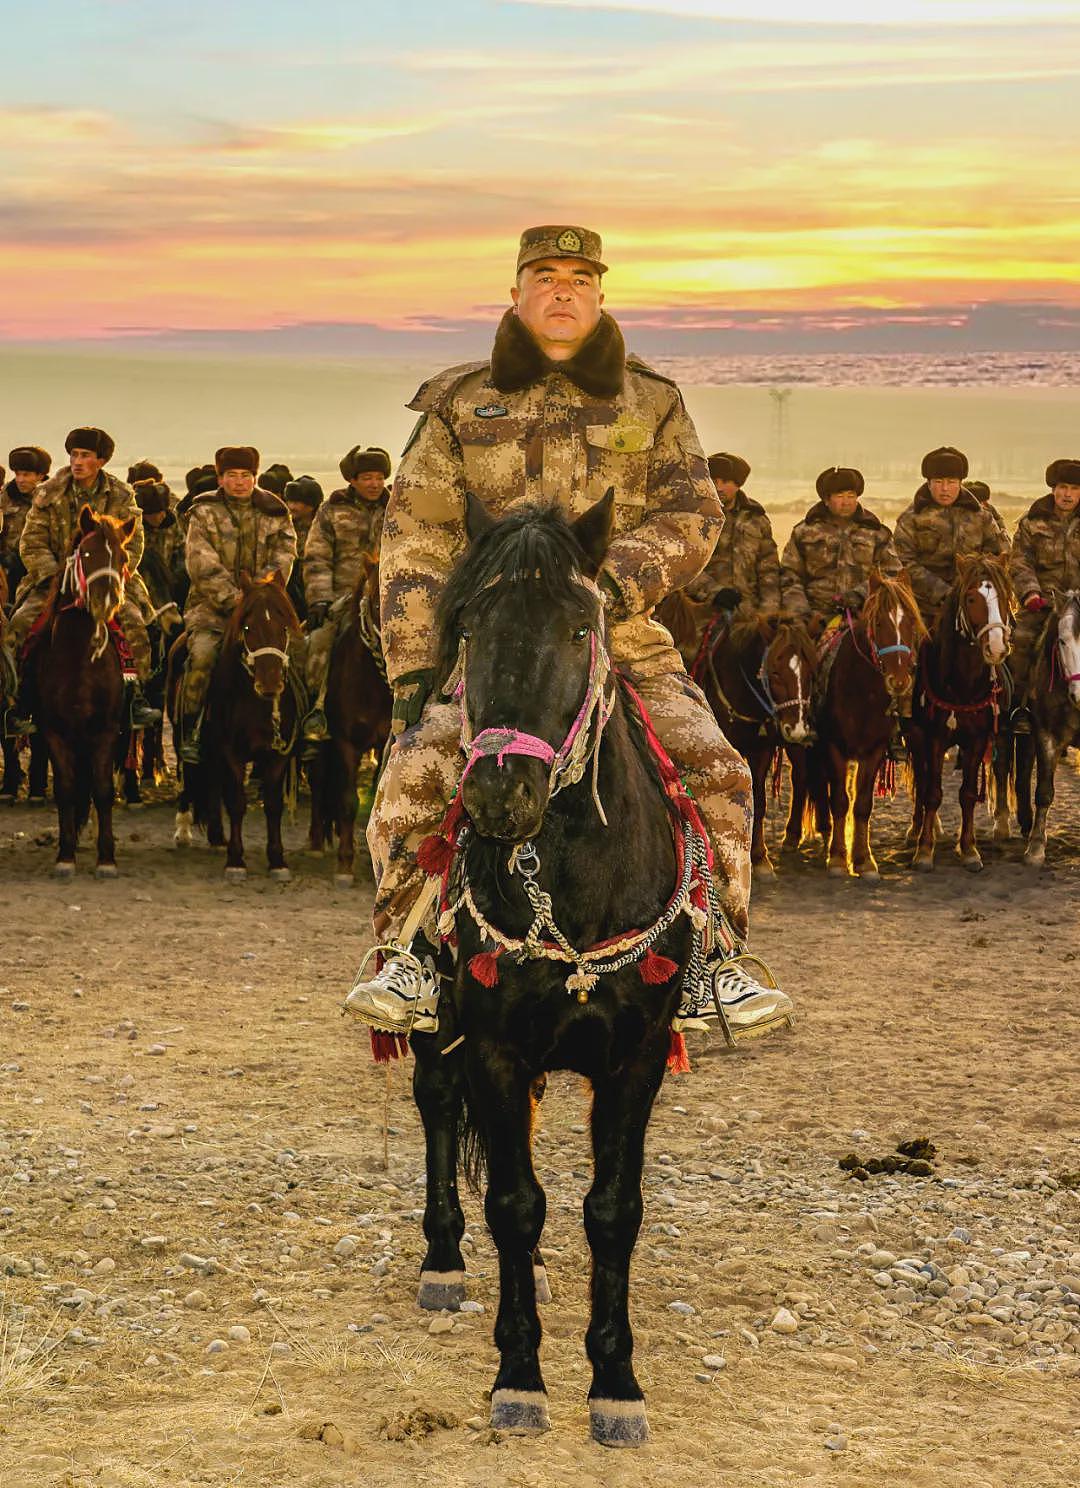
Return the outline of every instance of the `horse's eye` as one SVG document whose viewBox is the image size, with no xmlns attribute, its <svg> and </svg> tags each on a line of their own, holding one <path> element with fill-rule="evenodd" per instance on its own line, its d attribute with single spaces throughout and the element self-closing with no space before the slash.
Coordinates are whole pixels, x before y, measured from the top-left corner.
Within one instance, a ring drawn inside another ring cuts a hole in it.
<svg viewBox="0 0 1080 1488">
<path fill-rule="evenodd" d="M 573 634 L 573 640 L 577 643 L 582 643 L 587 639 L 590 633 L 590 627 L 586 625 L 579 628 Z"/>
</svg>

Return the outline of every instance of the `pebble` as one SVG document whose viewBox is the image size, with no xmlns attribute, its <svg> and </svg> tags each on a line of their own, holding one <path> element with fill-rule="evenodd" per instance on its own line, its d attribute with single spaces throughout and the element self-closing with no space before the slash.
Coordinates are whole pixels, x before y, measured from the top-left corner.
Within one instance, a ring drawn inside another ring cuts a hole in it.
<svg viewBox="0 0 1080 1488">
<path fill-rule="evenodd" d="M 459 1312 L 463 1314 L 481 1314 L 485 1312 L 484 1304 L 478 1301 L 470 1300 L 465 1300 L 459 1304 Z"/>
<path fill-rule="evenodd" d="M 112 1274 L 116 1269 L 116 1263 L 114 1259 L 110 1257 L 103 1257 L 96 1263 L 92 1269 L 92 1274 L 96 1276 L 104 1276 Z"/>
<path fill-rule="evenodd" d="M 668 1304 L 668 1309 L 680 1315 L 688 1317 L 695 1315 L 695 1308 L 690 1304 L 683 1301 L 674 1301 Z"/>
<path fill-rule="evenodd" d="M 452 1316 L 444 1316 L 440 1315 L 432 1320 L 428 1328 L 429 1334 L 438 1335 L 450 1333 L 453 1329 L 454 1324 L 454 1320 Z"/>
<path fill-rule="evenodd" d="M 168 1243 L 167 1238 L 163 1235 L 149 1235 L 142 1238 L 140 1243 L 143 1248 L 153 1250 L 157 1250 L 164 1249 Z"/>
<path fill-rule="evenodd" d="M 838 1434 L 827 1437 L 825 1441 L 825 1446 L 827 1450 L 835 1452 L 841 1452 L 846 1450 L 848 1444 L 847 1437 L 842 1434 Z"/>
<path fill-rule="evenodd" d="M 229 1345 L 225 1340 L 220 1339 L 216 1339 L 208 1343 L 204 1352 L 208 1355 L 220 1354 L 228 1351 Z"/>
<path fill-rule="evenodd" d="M 727 1361 L 723 1355 L 715 1354 L 707 1354 L 702 1357 L 702 1363 L 706 1368 L 714 1371 L 724 1369 Z"/>
<path fill-rule="evenodd" d="M 797 1332 L 799 1327 L 799 1322 L 796 1316 L 785 1307 L 781 1307 L 776 1312 L 770 1324 L 771 1331 L 782 1334 L 793 1334 Z"/>
<path fill-rule="evenodd" d="M 183 1300 L 183 1305 L 187 1308 L 193 1310 L 203 1310 L 209 1307 L 209 1299 L 204 1291 L 196 1289 L 188 1293 Z"/>
<path fill-rule="evenodd" d="M 163 1044 L 157 1043 L 148 1046 L 145 1052 L 150 1056 L 164 1056 L 167 1052 L 167 1046 Z"/>
<path fill-rule="evenodd" d="M 292 1353 L 292 1347 L 288 1342 L 282 1341 L 272 1343 L 270 1351 L 271 1356 L 282 1358 L 290 1357 Z"/>
<path fill-rule="evenodd" d="M 333 1247 L 333 1254 L 342 1259 L 347 1259 L 354 1255 L 361 1243 L 358 1237 L 351 1235 L 346 1235 L 341 1237 Z"/>
<path fill-rule="evenodd" d="M 228 1330 L 228 1335 L 229 1339 L 236 1342 L 247 1343 L 251 1341 L 251 1334 L 249 1329 L 243 1325 L 233 1325 Z"/>
</svg>

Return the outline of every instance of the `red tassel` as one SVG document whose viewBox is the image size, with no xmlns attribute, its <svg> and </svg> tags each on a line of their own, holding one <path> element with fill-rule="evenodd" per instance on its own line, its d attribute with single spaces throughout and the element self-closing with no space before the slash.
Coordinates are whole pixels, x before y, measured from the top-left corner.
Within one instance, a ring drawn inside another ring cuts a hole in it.
<svg viewBox="0 0 1080 1488">
<path fill-rule="evenodd" d="M 408 1050 L 408 1041 L 406 1035 L 370 1029 L 370 1038 L 373 1061 L 378 1064 L 388 1064 L 393 1060 L 406 1057 Z"/>
<path fill-rule="evenodd" d="M 686 1046 L 685 1038 L 682 1032 L 671 1029 L 669 1036 L 669 1050 L 667 1062 L 667 1068 L 673 1074 L 690 1073 L 691 1067 Z"/>
<path fill-rule="evenodd" d="M 662 985 L 669 982 L 678 969 L 678 965 L 673 959 L 659 955 L 649 948 L 638 964 L 639 974 L 643 982 L 648 985 Z"/>
<path fill-rule="evenodd" d="M 424 839 L 418 848 L 416 862 L 422 872 L 429 877 L 442 877 L 450 867 L 456 850 L 454 845 L 441 835 L 433 834 Z"/>
<path fill-rule="evenodd" d="M 482 985 L 489 988 L 494 987 L 499 981 L 498 957 L 501 953 L 501 947 L 493 952 L 483 952 L 473 956 L 468 963 L 470 973 Z"/>
</svg>

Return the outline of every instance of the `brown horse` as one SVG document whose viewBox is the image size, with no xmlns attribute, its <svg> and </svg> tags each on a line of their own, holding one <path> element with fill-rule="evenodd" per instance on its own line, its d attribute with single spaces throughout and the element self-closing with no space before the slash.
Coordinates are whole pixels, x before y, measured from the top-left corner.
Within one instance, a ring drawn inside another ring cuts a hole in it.
<svg viewBox="0 0 1080 1488">
<path fill-rule="evenodd" d="M 827 872 L 834 877 L 847 877 L 846 831 L 850 804 L 847 781 L 849 762 L 856 761 L 852 870 L 863 879 L 878 880 L 879 874 L 870 843 L 870 822 L 877 779 L 888 750 L 896 704 L 912 687 L 919 649 L 928 636 L 907 577 L 891 578 L 874 573 L 869 580 L 868 596 L 858 617 L 846 614 L 816 714 L 818 740 L 809 758 L 809 777 L 819 825 L 831 824 Z"/>
<path fill-rule="evenodd" d="M 703 690 L 725 734 L 748 762 L 753 778 L 754 820 L 750 861 L 755 872 L 768 876 L 774 872 L 764 839 L 768 771 L 779 748 L 791 753 L 793 776 L 802 766 L 802 751 L 811 740 L 811 711 L 816 652 L 805 627 L 782 614 L 771 613 L 737 619 L 729 626 L 718 623 L 715 631 L 706 633 L 692 674 Z"/>
<path fill-rule="evenodd" d="M 300 623 L 279 572 L 257 581 L 244 572 L 241 577 L 241 595 L 226 628 L 209 687 L 201 738 L 201 763 L 185 766 L 176 840 L 179 846 L 190 840 L 190 817 L 185 821 L 185 802 L 193 808 L 195 824 L 205 826 L 211 846 L 224 841 L 221 818 L 222 800 L 230 820 L 225 873 L 228 880 L 239 881 L 246 877 L 242 834 L 247 766 L 250 762 L 259 777 L 267 830 L 267 854 L 271 879 L 287 883 L 292 876 L 285 862 L 281 831 L 286 777 L 293 759 L 302 708 L 289 681 L 289 640 L 300 633 Z M 185 646 L 183 636 L 170 651 L 169 700 L 175 729 L 180 673 Z"/>
<path fill-rule="evenodd" d="M 944 754 L 955 743 L 963 778 L 959 793 L 962 821 L 956 849 L 964 867 L 977 872 L 984 866 L 975 839 L 974 807 L 984 794 L 989 758 L 1001 708 L 1008 705 L 1001 670 L 1008 655 L 1015 598 L 1006 569 L 999 561 L 984 555 L 957 557 L 957 574 L 929 637 L 920 650 L 910 731 L 916 800 L 908 840 L 915 845 L 913 864 L 919 870 L 932 871 L 937 817 L 943 795 L 942 776 Z"/>
<path fill-rule="evenodd" d="M 393 696 L 387 683 L 381 647 L 378 562 L 373 558 L 366 558 L 331 653 L 325 704 L 330 737 L 309 769 L 312 791 L 309 845 L 313 851 L 322 851 L 326 838 L 336 832 L 338 844 L 335 884 L 345 887 L 353 882 L 355 823 L 358 809 L 356 780 L 359 762 L 368 752 L 380 757 L 389 735 Z"/>
<path fill-rule="evenodd" d="M 59 844 L 53 876 L 69 879 L 74 873 L 78 833 L 88 820 L 91 800 L 97 813 L 97 878 L 114 878 L 117 874 L 112 823 L 115 751 L 124 720 L 124 682 L 120 655 L 110 639 L 110 625 L 124 601 L 127 549 L 135 529 L 135 517 L 122 522 L 84 506 L 80 509 L 67 566 L 55 581 L 44 611 L 36 625 L 27 661 L 36 702 L 38 728 L 46 742 L 52 766 L 59 821 Z"/>
<path fill-rule="evenodd" d="M 656 610 L 655 616 L 668 630 L 688 669 L 692 670 L 697 659 L 704 635 L 709 625 L 718 620 L 718 613 L 711 601 L 695 601 L 683 590 L 677 590 L 665 597 Z"/>
</svg>

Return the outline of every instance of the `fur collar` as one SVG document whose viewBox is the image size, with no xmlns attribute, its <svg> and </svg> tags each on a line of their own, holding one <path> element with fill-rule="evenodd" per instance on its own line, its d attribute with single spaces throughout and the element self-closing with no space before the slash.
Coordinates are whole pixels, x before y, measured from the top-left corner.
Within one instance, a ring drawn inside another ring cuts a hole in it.
<svg viewBox="0 0 1080 1488">
<path fill-rule="evenodd" d="M 748 496 L 741 487 L 737 492 L 731 508 L 725 508 L 725 515 L 736 515 L 744 513 L 766 516 L 767 514 L 764 507 L 758 502 Z"/>
<path fill-rule="evenodd" d="M 915 493 L 913 500 L 913 507 L 915 512 L 922 512 L 932 507 L 942 510 L 963 509 L 979 511 L 984 509 L 975 495 L 962 486 L 958 497 L 951 507 L 945 508 L 938 507 L 931 494 L 928 482 L 924 482 Z"/>
<path fill-rule="evenodd" d="M 341 505 L 348 504 L 362 510 L 372 507 L 380 507 L 385 509 L 389 499 L 389 491 L 385 486 L 382 492 L 373 502 L 362 497 L 351 486 L 347 485 L 332 492 L 328 499 L 331 504 Z"/>
<path fill-rule="evenodd" d="M 1080 515 L 1080 507 L 1072 513 L 1067 514 L 1059 512 L 1055 505 L 1052 491 L 1033 502 L 1026 515 L 1030 517 L 1055 520 Z"/>
<path fill-rule="evenodd" d="M 562 373 L 583 392 L 593 397 L 612 398 L 622 391 L 626 362 L 625 344 L 617 323 L 604 311 L 596 328 L 576 354 L 567 361 L 555 362 L 545 356 L 536 340 L 520 320 L 513 309 L 508 309 L 504 315 L 497 331 L 491 359 L 491 380 L 498 391 L 509 394 L 520 391 L 554 372 Z"/>
<path fill-rule="evenodd" d="M 271 492 L 256 486 L 253 491 L 250 500 L 252 506 L 265 514 L 273 516 L 289 515 L 289 510 L 284 501 Z M 197 495 L 192 502 L 192 506 L 213 503 L 223 503 L 227 505 L 243 505 L 226 496 L 220 487 L 215 490 Z"/>
<path fill-rule="evenodd" d="M 851 519 L 854 524 L 873 529 L 882 528 L 884 525 L 876 515 L 865 509 L 859 502 Z M 808 523 L 821 523 L 833 520 L 832 515 L 824 502 L 818 501 L 808 512 L 804 520 Z"/>
</svg>

